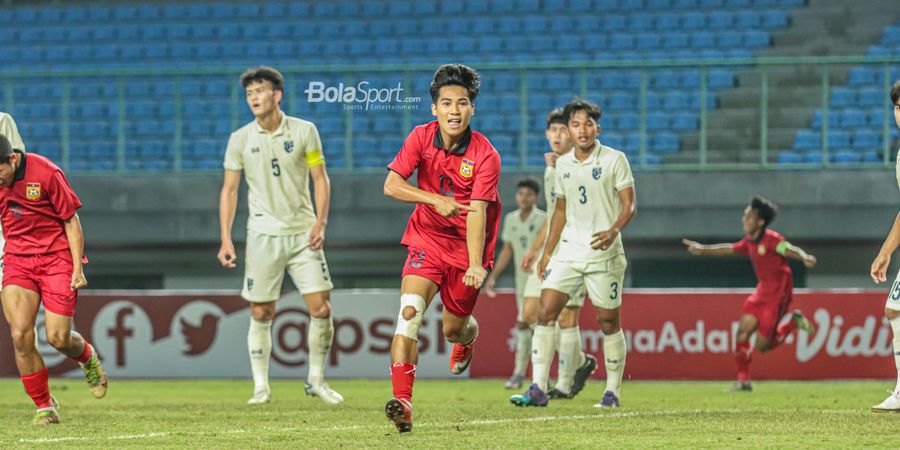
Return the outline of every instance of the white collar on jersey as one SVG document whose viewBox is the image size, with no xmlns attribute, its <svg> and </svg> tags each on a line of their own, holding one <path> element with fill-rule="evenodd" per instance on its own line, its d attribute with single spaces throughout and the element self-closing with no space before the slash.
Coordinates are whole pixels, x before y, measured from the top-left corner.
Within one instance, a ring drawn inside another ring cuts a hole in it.
<svg viewBox="0 0 900 450">
<path fill-rule="evenodd" d="M 603 147 L 598 138 L 594 140 L 594 148 L 590 156 L 581 162 L 576 156 L 577 149 L 573 149 L 570 153 L 573 160 L 576 164 L 581 165 L 589 165 L 598 162 Z"/>
</svg>

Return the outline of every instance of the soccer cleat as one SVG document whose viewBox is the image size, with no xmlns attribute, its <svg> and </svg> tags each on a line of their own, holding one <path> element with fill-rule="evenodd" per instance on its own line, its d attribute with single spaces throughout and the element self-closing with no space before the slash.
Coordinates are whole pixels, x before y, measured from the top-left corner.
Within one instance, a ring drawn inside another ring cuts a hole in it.
<svg viewBox="0 0 900 450">
<path fill-rule="evenodd" d="M 400 433 L 404 433 L 411 432 L 412 428 L 412 404 L 407 400 L 399 400 L 395 398 L 388 401 L 385 406 L 385 413 L 388 419 L 393 422 Z"/>
<path fill-rule="evenodd" d="M 573 379 L 573 383 L 571 389 L 570 398 L 574 398 L 584 387 L 587 381 L 596 370 L 598 364 L 597 360 L 593 355 L 585 354 L 585 361 L 576 371 Z"/>
<path fill-rule="evenodd" d="M 264 390 L 262 391 L 258 391 L 254 393 L 254 394 L 247 402 L 248 405 L 256 405 L 269 403 L 271 400 L 271 394 L 269 390 Z"/>
<path fill-rule="evenodd" d="M 523 375 L 518 374 L 514 374 L 506 381 L 505 386 L 506 389 L 520 389 L 523 384 Z"/>
<path fill-rule="evenodd" d="M 602 399 L 598 402 L 593 405 L 594 407 L 601 408 L 619 408 L 620 406 L 619 397 L 614 393 L 610 391 L 606 391 Z"/>
<path fill-rule="evenodd" d="M 752 381 L 735 381 L 727 390 L 727 392 L 752 392 Z"/>
<path fill-rule="evenodd" d="M 33 417 L 32 424 L 36 425 L 60 424 L 60 419 L 59 415 L 55 409 L 51 409 L 49 410 L 40 410 L 35 413 Z"/>
<path fill-rule="evenodd" d="M 802 330 L 809 334 L 813 334 L 815 330 L 811 322 L 803 315 L 801 311 L 796 310 L 792 312 L 791 320 L 795 322 L 798 329 Z"/>
<path fill-rule="evenodd" d="M 562 391 L 557 388 L 553 388 L 547 392 L 547 396 L 551 399 L 570 399 L 574 397 L 574 395 L 570 393 L 566 393 Z"/>
<path fill-rule="evenodd" d="M 877 405 L 872 406 L 871 409 L 874 412 L 900 412 L 900 391 L 893 391 L 884 401 Z"/>
<path fill-rule="evenodd" d="M 532 384 L 524 394 L 520 394 L 514 395 L 509 398 L 510 402 L 517 406 L 526 406 L 546 407 L 549 402 L 549 398 L 540 388 L 537 384 Z"/>
<path fill-rule="evenodd" d="M 450 360 L 450 372 L 457 375 L 464 373 L 469 366 L 472 360 L 474 352 L 474 341 L 466 345 L 455 343 L 452 350 Z"/>
<path fill-rule="evenodd" d="M 108 387 L 108 380 L 103 369 L 99 358 L 93 346 L 91 346 L 91 358 L 85 363 L 80 365 L 83 371 L 91 392 L 94 397 L 99 399 L 105 397 Z"/>
<path fill-rule="evenodd" d="M 314 385 L 307 383 L 305 385 L 305 393 L 311 396 L 318 397 L 327 404 L 334 405 L 342 403 L 344 400 L 341 395 L 329 387 L 327 383 L 323 381 L 321 383 Z"/>
</svg>

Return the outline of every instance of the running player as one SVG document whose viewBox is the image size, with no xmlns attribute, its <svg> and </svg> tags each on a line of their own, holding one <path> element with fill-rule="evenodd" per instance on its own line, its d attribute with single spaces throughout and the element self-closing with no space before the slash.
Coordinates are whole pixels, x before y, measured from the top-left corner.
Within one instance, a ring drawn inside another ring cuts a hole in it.
<svg viewBox="0 0 900 450">
<path fill-rule="evenodd" d="M 82 368 L 92 393 L 97 399 L 106 396 L 108 382 L 98 357 L 92 346 L 72 328 L 79 289 L 88 286 L 83 270 L 83 252 L 84 238 L 77 210 L 82 205 L 60 168 L 44 157 L 15 150 L 5 136 L 0 135 L 0 217 L 6 242 L 5 247 L 2 298 L 3 310 L 11 331 L 15 352 L 15 361 L 26 391 L 38 408 L 32 422 L 38 425 L 60 423 L 55 399 L 50 396 L 47 368 L 35 345 L 35 324 L 40 305 L 44 304 L 47 339 L 49 344 L 78 363 Z"/>
<path fill-rule="evenodd" d="M 271 328 L 276 312 L 275 302 L 280 296 L 284 274 L 287 269 L 305 302 L 310 316 L 308 331 L 309 367 L 305 392 L 329 404 L 340 404 L 344 398 L 329 387 L 324 377 L 324 365 L 332 345 L 334 329 L 331 311 L 330 292 L 333 287 L 323 250 L 330 200 L 330 187 L 318 131 L 313 123 L 286 115 L 279 109 L 284 91 L 284 78 L 276 69 L 263 66 L 245 71 L 240 80 L 246 92 L 246 101 L 256 119 L 230 134 L 225 156 L 223 186 L 221 190 L 219 212 L 221 231 L 221 246 L 217 258 L 223 266 L 230 269 L 236 267 L 237 258 L 231 236 L 241 175 L 243 171 L 248 184 L 249 218 L 247 228 L 245 275 L 241 296 L 251 303 L 251 318 L 248 336 L 248 344 L 254 388 L 249 404 L 262 404 L 271 401 L 268 373 L 272 343 Z M 312 205 L 309 187 L 310 176 L 315 188 L 315 212 Z"/>
<path fill-rule="evenodd" d="M 487 278 L 485 290 L 486 295 L 491 298 L 496 297 L 494 286 L 497 280 L 512 260 L 515 267 L 516 300 L 517 304 L 515 361 L 513 374 L 504 386 L 508 389 L 517 389 L 521 387 L 530 356 L 531 348 L 532 328 L 537 317 L 540 295 L 540 280 L 529 271 L 523 270 L 519 264 L 537 236 L 540 228 L 544 222 L 546 213 L 535 207 L 540 190 L 540 184 L 533 178 L 524 178 L 517 184 L 516 200 L 518 208 L 505 216 L 501 234 L 503 245 L 498 256 L 494 270 Z"/>
<path fill-rule="evenodd" d="M 385 406 L 386 415 L 402 434 L 412 430 L 412 392 L 418 358 L 417 339 L 424 312 L 437 293 L 441 294 L 443 332 L 448 341 L 454 343 L 449 367 L 453 374 L 462 374 L 471 364 L 478 325 L 471 315 L 481 287 L 493 263 L 501 207 L 497 190 L 501 162 L 499 154 L 484 136 L 469 127 L 480 85 L 479 75 L 472 68 L 459 64 L 445 64 L 437 70 L 431 83 L 432 113 L 438 120 L 415 127 L 390 165 L 384 188 L 385 195 L 400 201 L 416 204 L 402 241 L 410 252 L 402 273 L 400 310 L 391 350 L 391 376 L 394 397 Z M 418 189 L 406 181 L 416 170 Z"/>
<path fill-rule="evenodd" d="M 788 242 L 783 236 L 768 227 L 778 214 L 777 206 L 765 198 L 754 196 L 742 216 L 744 239 L 734 243 L 703 245 L 687 239 L 682 240 L 690 253 L 696 255 L 724 256 L 736 254 L 746 255 L 750 258 L 758 281 L 755 291 L 745 302 L 742 308 L 736 341 L 735 358 L 737 369 L 737 380 L 732 387 L 732 391 L 752 391 L 750 368 L 752 349 L 750 345 L 751 336 L 756 333 L 755 348 L 762 353 L 775 349 L 790 333 L 799 328 L 811 334 L 813 327 L 799 310 L 795 310 L 787 321 L 780 323 L 790 307 L 792 301 L 793 279 L 792 272 L 787 262 L 788 258 L 799 260 L 808 268 L 814 267 L 817 261 L 815 257 Z"/>
<path fill-rule="evenodd" d="M 584 288 L 597 310 L 597 318 L 604 335 L 603 345 L 607 380 L 605 392 L 597 407 L 618 407 L 626 354 L 625 337 L 620 326 L 619 315 L 626 263 L 621 234 L 636 212 L 634 180 L 625 154 L 599 142 L 601 110 L 596 104 L 576 98 L 564 107 L 563 116 L 575 146 L 573 151 L 559 158 L 556 163 L 556 206 L 551 219 L 548 237 L 537 270 L 543 277 L 540 313 L 533 340 L 532 364 L 533 368 L 533 383 L 524 394 L 512 396 L 509 401 L 520 406 L 546 406 L 550 400 L 545 392 L 553 351 L 554 323 L 570 298 Z"/>
</svg>

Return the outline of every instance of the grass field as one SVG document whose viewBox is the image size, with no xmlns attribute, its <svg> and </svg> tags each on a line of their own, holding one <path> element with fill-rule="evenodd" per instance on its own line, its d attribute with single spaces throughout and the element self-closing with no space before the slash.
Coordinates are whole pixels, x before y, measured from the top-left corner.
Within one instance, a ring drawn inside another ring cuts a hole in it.
<svg viewBox="0 0 900 450">
<path fill-rule="evenodd" d="M 62 425 L 34 428 L 30 423 L 33 408 L 17 379 L 0 379 L 0 448 L 394 448 L 659 448 L 663 447 L 798 448 L 897 447 L 896 431 L 900 422 L 900 414 L 872 414 L 868 407 L 884 399 L 891 382 L 757 382 L 753 394 L 724 393 L 725 382 L 625 382 L 620 410 L 599 410 L 591 406 L 601 395 L 602 382 L 592 381 L 577 399 L 552 402 L 548 408 L 516 408 L 506 401 L 509 394 L 499 380 L 417 381 L 414 402 L 414 431 L 400 436 L 384 416 L 382 407 L 391 394 L 388 380 L 335 380 L 330 384 L 347 398 L 343 406 L 331 407 L 303 394 L 301 381 L 273 381 L 273 403 L 255 407 L 245 405 L 251 386 L 249 380 L 112 381 L 107 399 L 94 400 L 81 380 L 51 380 L 51 389 L 61 402 Z"/>
</svg>

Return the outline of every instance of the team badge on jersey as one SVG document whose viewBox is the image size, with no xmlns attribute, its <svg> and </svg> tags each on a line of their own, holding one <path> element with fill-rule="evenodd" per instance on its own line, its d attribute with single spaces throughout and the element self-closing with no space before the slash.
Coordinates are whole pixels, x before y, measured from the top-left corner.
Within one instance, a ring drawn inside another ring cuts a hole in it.
<svg viewBox="0 0 900 450">
<path fill-rule="evenodd" d="M 26 198 L 30 200 L 38 200 L 41 195 L 41 188 L 40 183 L 26 183 Z"/>
<path fill-rule="evenodd" d="M 766 248 L 762 245 L 761 244 L 758 248 L 758 253 L 760 256 L 764 256 L 766 253 Z"/>
<path fill-rule="evenodd" d="M 592 175 L 594 179 L 595 180 L 599 180 L 602 174 L 602 168 L 598 167 L 594 167 L 592 171 Z"/>
<path fill-rule="evenodd" d="M 285 141 L 284 144 L 284 150 L 286 153 L 290 153 L 293 151 L 294 147 L 294 142 L 295 141 L 291 140 L 289 141 Z"/>
<path fill-rule="evenodd" d="M 459 172 L 461 176 L 466 177 L 464 178 L 469 178 L 473 176 L 473 172 L 474 162 L 466 159 L 462 159 Z"/>
</svg>

